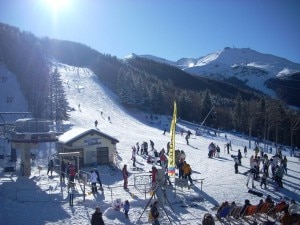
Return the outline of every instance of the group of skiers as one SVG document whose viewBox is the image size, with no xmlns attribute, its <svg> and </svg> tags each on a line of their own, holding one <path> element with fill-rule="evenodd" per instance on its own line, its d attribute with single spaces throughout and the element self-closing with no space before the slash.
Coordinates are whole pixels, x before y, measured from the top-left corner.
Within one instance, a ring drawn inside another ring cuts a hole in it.
<svg viewBox="0 0 300 225">
<path fill-rule="evenodd" d="M 282 180 L 285 173 L 286 175 L 287 173 L 287 160 L 286 156 L 283 156 L 276 153 L 276 154 L 269 159 L 268 155 L 263 153 L 263 157 L 257 155 L 259 154 L 255 152 L 255 155 L 250 157 L 250 168 L 246 185 L 248 186 L 250 180 L 252 180 L 252 187 L 254 187 L 254 180 L 258 180 L 260 172 L 261 173 L 262 173 L 260 185 L 262 188 L 262 186 L 267 187 L 267 177 L 271 177 L 271 180 L 275 182 L 276 186 L 276 188 L 282 188 L 283 186 Z M 269 170 L 271 170 L 271 176 L 270 175 Z"/>
<path fill-rule="evenodd" d="M 220 147 L 214 143 L 212 142 L 211 142 L 208 147 L 208 157 L 211 158 L 216 157 L 220 157 Z"/>
<path fill-rule="evenodd" d="M 98 124 L 98 120 L 96 119 L 94 122 L 95 128 L 97 129 Z M 111 119 L 109 115 L 108 118 L 108 120 L 111 124 Z M 101 117 L 104 118 L 103 116 L 103 112 L 101 110 Z"/>
</svg>

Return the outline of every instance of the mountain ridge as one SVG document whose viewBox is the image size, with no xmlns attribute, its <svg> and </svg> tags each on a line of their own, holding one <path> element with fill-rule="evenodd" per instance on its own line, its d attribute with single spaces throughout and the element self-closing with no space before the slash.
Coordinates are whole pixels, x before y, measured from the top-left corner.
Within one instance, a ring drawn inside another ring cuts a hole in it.
<svg viewBox="0 0 300 225">
<path fill-rule="evenodd" d="M 292 62 L 284 58 L 268 54 L 258 52 L 249 48 L 234 48 L 226 47 L 223 49 L 198 58 L 182 58 L 176 61 L 172 61 L 150 55 L 139 55 L 142 57 L 159 62 L 175 66 L 189 73 L 197 76 L 208 77 L 213 79 L 225 81 L 226 79 L 234 77 L 238 79 L 250 87 L 258 90 L 272 97 L 280 98 L 282 97 L 279 92 L 265 85 L 266 82 L 270 79 L 286 79 L 293 74 L 300 72 L 300 64 Z"/>
</svg>

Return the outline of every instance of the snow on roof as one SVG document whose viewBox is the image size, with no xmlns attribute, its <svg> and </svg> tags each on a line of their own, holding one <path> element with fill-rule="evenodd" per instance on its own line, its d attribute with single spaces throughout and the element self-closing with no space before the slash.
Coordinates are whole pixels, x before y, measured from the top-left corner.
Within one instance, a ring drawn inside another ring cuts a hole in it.
<svg viewBox="0 0 300 225">
<path fill-rule="evenodd" d="M 74 141 L 79 138 L 86 135 L 87 134 L 93 132 L 98 133 L 98 134 L 107 138 L 113 140 L 117 142 L 120 142 L 115 138 L 110 136 L 104 133 L 99 131 L 100 130 L 91 129 L 76 127 L 66 132 L 60 136 L 58 140 L 59 140 L 60 143 L 68 143 Z"/>
</svg>

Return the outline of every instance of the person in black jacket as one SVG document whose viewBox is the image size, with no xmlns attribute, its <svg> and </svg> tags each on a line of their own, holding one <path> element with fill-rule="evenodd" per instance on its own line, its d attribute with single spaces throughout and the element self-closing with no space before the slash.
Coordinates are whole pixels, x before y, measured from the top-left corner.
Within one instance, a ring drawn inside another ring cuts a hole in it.
<svg viewBox="0 0 300 225">
<path fill-rule="evenodd" d="M 237 158 L 238 156 L 239 166 L 243 165 L 241 163 L 242 156 L 240 148 L 238 151 L 238 155 Z"/>
<path fill-rule="evenodd" d="M 105 225 L 105 224 L 102 217 L 102 213 L 99 206 L 98 205 L 95 209 L 95 212 L 92 214 L 91 225 Z"/>
<path fill-rule="evenodd" d="M 250 206 L 251 206 L 251 204 L 249 200 L 247 199 L 246 198 L 245 203 L 242 208 L 240 212 L 240 216 L 243 216 L 245 212 L 247 207 Z"/>
<path fill-rule="evenodd" d="M 52 159 L 51 159 L 48 164 L 48 168 L 47 175 L 48 175 L 50 171 L 51 177 L 53 172 L 54 167 L 54 163 Z"/>
</svg>

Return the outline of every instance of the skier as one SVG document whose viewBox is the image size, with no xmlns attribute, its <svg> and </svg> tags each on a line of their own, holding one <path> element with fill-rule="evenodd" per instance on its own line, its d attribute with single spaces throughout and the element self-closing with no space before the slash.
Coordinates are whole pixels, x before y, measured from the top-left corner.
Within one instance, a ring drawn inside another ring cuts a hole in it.
<svg viewBox="0 0 300 225">
<path fill-rule="evenodd" d="M 184 161 L 183 164 L 182 171 L 183 169 L 184 179 L 188 179 L 190 181 L 190 185 L 194 184 L 193 183 L 191 176 L 191 172 L 192 172 L 190 165 Z"/>
<path fill-rule="evenodd" d="M 136 161 L 136 149 L 134 145 L 132 148 L 132 155 L 133 167 L 136 167 L 136 163 L 135 165 Z"/>
<path fill-rule="evenodd" d="M 217 144 L 216 149 L 216 153 L 217 151 L 216 156 L 218 159 L 220 156 L 220 148 Z"/>
<path fill-rule="evenodd" d="M 285 155 L 284 157 L 281 161 L 282 166 L 284 170 L 285 174 L 287 174 L 287 159 Z"/>
<path fill-rule="evenodd" d="M 263 184 L 266 190 L 266 188 L 267 174 L 264 172 L 261 178 L 261 182 L 260 185 L 262 189 Z"/>
<path fill-rule="evenodd" d="M 69 165 L 68 172 L 69 176 L 69 180 L 70 182 L 74 182 L 76 172 L 75 167 L 74 165 L 70 163 Z"/>
<path fill-rule="evenodd" d="M 95 128 L 97 128 L 98 122 L 96 119 L 94 123 L 95 123 Z"/>
<path fill-rule="evenodd" d="M 65 177 L 66 167 L 66 163 L 65 165 L 64 161 L 62 161 L 61 166 L 61 173 L 60 182 L 65 182 Z"/>
<path fill-rule="evenodd" d="M 53 167 L 54 169 L 54 163 L 52 159 L 51 159 L 48 164 L 48 168 L 47 175 L 49 174 L 49 171 L 52 177 Z"/>
<path fill-rule="evenodd" d="M 144 142 L 144 154 L 148 155 L 148 143 L 146 142 Z"/>
<path fill-rule="evenodd" d="M 140 146 L 139 147 L 139 142 L 136 143 L 137 154 L 139 154 Z"/>
<path fill-rule="evenodd" d="M 255 157 L 257 157 L 259 152 L 259 148 L 256 144 L 254 151 L 255 151 Z"/>
<path fill-rule="evenodd" d="M 228 142 L 226 145 L 227 149 L 227 153 L 230 154 L 229 152 L 230 146 L 230 144 Z"/>
<path fill-rule="evenodd" d="M 238 153 L 238 157 L 237 155 L 238 158 L 239 164 L 241 167 L 242 164 L 241 163 L 242 153 L 241 155 L 241 150 L 239 148 Z"/>
<path fill-rule="evenodd" d="M 244 150 L 244 155 L 246 159 L 247 156 L 247 147 L 245 145 Z"/>
<path fill-rule="evenodd" d="M 153 152 L 154 149 L 154 143 L 151 139 L 150 142 L 151 149 Z"/>
<path fill-rule="evenodd" d="M 145 154 L 144 150 L 145 146 L 143 141 L 141 144 L 141 155 L 144 155 Z"/>
<path fill-rule="evenodd" d="M 181 159 L 180 158 L 177 164 L 178 172 L 178 174 L 179 178 L 183 178 L 183 168 L 182 170 L 183 164 L 183 160 Z"/>
<path fill-rule="evenodd" d="M 90 180 L 92 188 L 92 193 L 97 193 L 97 185 L 96 187 L 97 179 L 97 175 L 95 171 L 95 169 L 90 171 L 91 175 L 90 176 Z"/>
<path fill-rule="evenodd" d="M 254 188 L 254 174 L 256 173 L 256 169 L 255 168 L 251 168 L 249 171 L 248 177 L 246 185 L 248 187 L 249 182 L 251 179 L 252 183 L 252 188 Z"/>
<path fill-rule="evenodd" d="M 152 189 L 153 191 L 156 187 L 156 180 L 158 171 L 156 167 L 154 166 L 152 166 L 152 171 L 149 172 L 151 172 L 152 182 Z"/>
<path fill-rule="evenodd" d="M 238 174 L 239 170 L 238 172 L 239 161 L 237 157 L 234 157 L 234 162 L 235 162 L 234 166 L 235 170 L 235 173 Z"/>
<path fill-rule="evenodd" d="M 188 141 L 189 137 L 189 136 L 188 133 L 185 137 L 187 144 L 188 146 L 189 144 L 189 139 Z"/>
<path fill-rule="evenodd" d="M 212 141 L 208 147 L 208 152 L 209 150 L 208 157 L 211 158 L 212 158 L 214 154 L 215 148 L 216 148 L 214 143 Z"/>
<path fill-rule="evenodd" d="M 130 209 L 130 204 L 128 200 L 127 199 L 124 203 L 123 210 L 124 208 L 124 214 L 126 218 L 129 218 L 128 213 Z"/>
<path fill-rule="evenodd" d="M 160 164 L 163 170 L 167 168 L 167 160 L 168 160 L 163 151 L 161 151 L 160 156 Z"/>
<path fill-rule="evenodd" d="M 127 165 L 126 164 L 123 166 L 122 173 L 124 181 L 123 187 L 124 189 L 128 189 L 127 184 L 128 186 L 128 174 L 129 176 L 127 169 Z"/>
<path fill-rule="evenodd" d="M 187 131 L 188 138 L 190 138 L 191 134 L 192 134 L 190 130 Z"/>
</svg>

